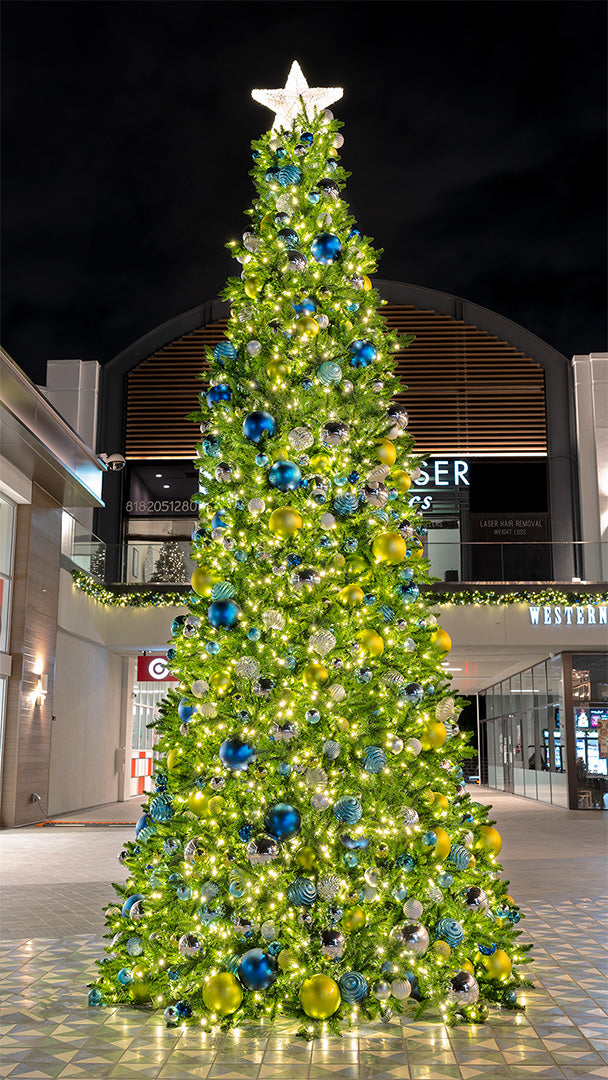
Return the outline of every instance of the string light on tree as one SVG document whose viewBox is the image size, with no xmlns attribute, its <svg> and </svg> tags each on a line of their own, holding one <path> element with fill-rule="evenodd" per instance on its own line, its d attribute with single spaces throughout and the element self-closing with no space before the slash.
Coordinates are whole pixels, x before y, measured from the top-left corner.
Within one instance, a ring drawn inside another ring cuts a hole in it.
<svg viewBox="0 0 608 1080">
<path fill-rule="evenodd" d="M 128 878 L 105 913 L 111 943 L 91 992 L 91 1004 L 147 1002 L 162 1006 L 168 1026 L 195 1021 L 208 1028 L 291 1015 L 307 1037 L 402 1012 L 413 1017 L 429 1006 L 439 1007 L 447 1023 L 482 1021 L 493 1003 L 515 1009 L 527 948 L 518 944 L 520 912 L 496 873 L 501 841 L 485 807 L 470 801 L 459 762 L 467 755 L 466 739 L 458 729 L 459 708 L 440 663 L 451 645 L 435 619 L 420 517 L 407 505 L 408 481 L 418 466 L 405 415 L 390 403 L 401 388 L 394 371 L 394 352 L 411 341 L 387 330 L 372 283 L 377 254 L 355 224 L 343 196 L 346 174 L 340 164 L 341 124 L 324 110 L 343 93 L 337 88 L 310 88 L 296 63 L 283 90 L 254 91 L 254 97 L 277 113 L 273 129 L 253 144 L 255 195 L 242 240 L 229 244 L 239 270 L 224 291 L 231 308 L 224 341 L 206 352 L 213 374 L 200 396 L 201 441 L 197 450 L 199 520 L 193 532 L 193 571 L 187 615 L 174 617 L 166 659 L 177 681 L 158 711 L 155 782 L 132 841 L 119 853 Z"/>
</svg>

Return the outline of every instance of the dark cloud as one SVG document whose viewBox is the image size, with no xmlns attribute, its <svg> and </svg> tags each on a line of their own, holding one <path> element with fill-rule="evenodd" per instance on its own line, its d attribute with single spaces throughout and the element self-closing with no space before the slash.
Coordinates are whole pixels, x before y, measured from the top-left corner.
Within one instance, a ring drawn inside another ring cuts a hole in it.
<svg viewBox="0 0 608 1080">
<path fill-rule="evenodd" d="M 352 173 L 346 194 L 364 232 L 384 249 L 380 275 L 456 294 L 505 314 L 567 354 L 604 349 L 605 187 L 605 5 L 593 2 L 552 2 L 276 3 L 184 2 L 44 3 L 7 1 L 3 6 L 4 170 L 3 174 L 4 346 L 36 380 L 43 379 L 46 360 L 57 356 L 110 357 L 157 324 L 218 293 L 233 266 L 223 245 L 238 232 L 251 199 L 249 143 L 268 125 L 271 115 L 250 100 L 252 86 L 282 86 L 292 59 L 298 58 L 311 84 L 343 84 L 346 96 L 334 111 L 345 121 L 343 163 Z"/>
</svg>

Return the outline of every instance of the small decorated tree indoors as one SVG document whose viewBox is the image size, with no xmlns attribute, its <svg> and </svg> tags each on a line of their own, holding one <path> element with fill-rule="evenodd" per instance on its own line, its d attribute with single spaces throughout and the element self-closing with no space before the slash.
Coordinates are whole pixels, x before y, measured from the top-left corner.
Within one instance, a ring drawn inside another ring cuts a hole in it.
<svg viewBox="0 0 608 1080">
<path fill-rule="evenodd" d="M 132 841 L 119 856 L 129 874 L 106 913 L 110 944 L 89 1002 L 152 1003 L 172 1025 L 193 1019 L 207 1027 L 238 1025 L 255 1018 L 294 1017 L 307 1035 L 430 1007 L 447 1023 L 482 1021 L 493 1004 L 519 1009 L 517 992 L 528 947 L 518 944 L 520 912 L 499 875 L 500 837 L 484 808 L 467 795 L 460 762 L 467 752 L 442 664 L 451 640 L 437 624 L 423 549 L 421 520 L 407 503 L 412 474 L 417 465 L 393 367 L 393 353 L 408 342 L 388 333 L 370 277 L 377 255 L 350 215 L 342 194 L 347 175 L 338 160 L 343 137 L 327 106 L 341 96 L 339 88 L 310 88 L 295 62 L 284 90 L 253 92 L 277 114 L 272 130 L 253 144 L 255 198 L 242 240 L 229 245 L 242 270 L 225 288 L 231 311 L 225 339 L 209 354 L 213 373 L 197 414 L 203 436 L 197 452 L 200 518 L 193 535 L 194 572 L 188 614 L 174 619 L 168 659 L 180 686 L 166 698 L 159 723 L 155 785 Z"/>
</svg>

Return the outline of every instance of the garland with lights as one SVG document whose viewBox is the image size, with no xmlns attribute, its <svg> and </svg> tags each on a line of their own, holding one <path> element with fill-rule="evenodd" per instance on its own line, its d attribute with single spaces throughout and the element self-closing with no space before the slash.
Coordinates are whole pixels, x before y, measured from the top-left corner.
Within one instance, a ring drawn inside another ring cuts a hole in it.
<svg viewBox="0 0 608 1080">
<path fill-rule="evenodd" d="M 317 106 L 328 103 L 323 89 L 310 89 L 294 66 L 286 90 L 262 92 L 284 121 L 253 145 L 255 200 L 242 241 L 229 245 L 243 271 L 225 289 L 231 308 L 226 340 L 208 352 L 214 375 L 200 402 L 201 442 L 197 449 L 199 521 L 193 532 L 194 571 L 187 613 L 173 619 L 167 660 L 180 685 L 169 692 L 159 712 L 155 790 L 146 802 L 133 839 L 119 855 L 128 877 L 106 910 L 108 950 L 88 999 L 92 1005 L 133 1002 L 162 1008 L 168 1026 L 195 1021 L 209 1028 L 276 1016 L 297 1018 L 306 1037 L 406 1012 L 415 1017 L 428 1007 L 447 1023 L 483 1021 L 492 1005 L 516 1008 L 529 946 L 519 943 L 520 910 L 497 873 L 501 839 L 485 808 L 467 795 L 461 766 L 468 738 L 458 729 L 459 704 L 440 665 L 451 644 L 433 614 L 421 518 L 407 506 L 406 496 L 417 467 L 404 408 L 392 400 L 399 387 L 390 355 L 405 341 L 387 332 L 369 276 L 376 269 L 376 254 L 350 215 L 341 194 L 347 174 L 339 164 L 340 124 Z"/>
<path fill-rule="evenodd" d="M 500 606 L 527 603 L 542 605 L 557 604 L 569 606 L 608 604 L 608 592 L 591 592 L 587 593 L 565 592 L 556 589 L 540 591 L 525 590 L 518 592 L 499 593 L 492 590 L 482 591 L 477 589 L 438 593 L 422 588 L 420 592 L 431 597 L 433 606 L 456 606 L 471 605 Z M 73 585 L 101 604 L 140 608 L 153 606 L 184 607 L 192 600 L 196 601 L 196 595 L 188 595 L 186 591 L 157 593 L 148 591 L 117 592 L 102 585 L 83 571 L 72 571 Z"/>
</svg>

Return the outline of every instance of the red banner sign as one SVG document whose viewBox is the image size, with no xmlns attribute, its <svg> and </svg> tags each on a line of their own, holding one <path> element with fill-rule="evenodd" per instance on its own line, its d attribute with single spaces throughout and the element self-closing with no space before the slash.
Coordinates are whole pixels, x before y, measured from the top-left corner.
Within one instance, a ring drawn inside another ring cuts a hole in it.
<svg viewBox="0 0 608 1080">
<path fill-rule="evenodd" d="M 169 672 L 166 656 L 159 654 L 147 654 L 138 656 L 137 663 L 137 678 L 138 682 L 177 682 L 179 680 Z"/>
</svg>

